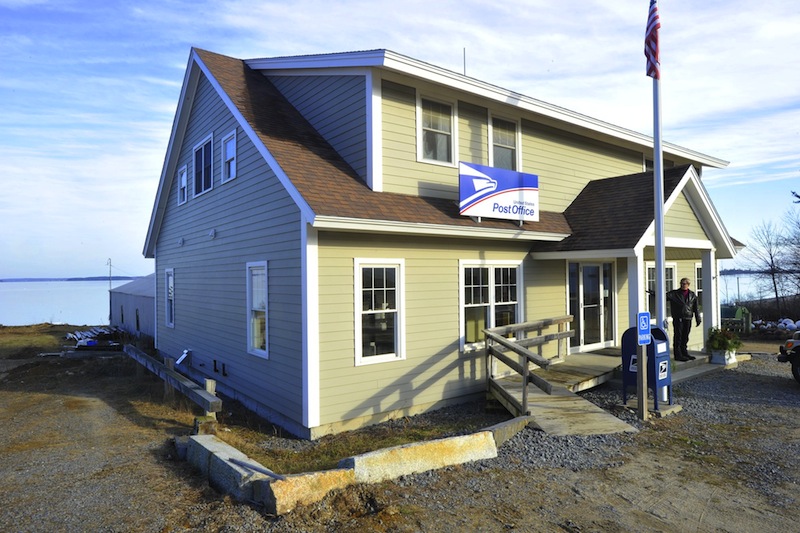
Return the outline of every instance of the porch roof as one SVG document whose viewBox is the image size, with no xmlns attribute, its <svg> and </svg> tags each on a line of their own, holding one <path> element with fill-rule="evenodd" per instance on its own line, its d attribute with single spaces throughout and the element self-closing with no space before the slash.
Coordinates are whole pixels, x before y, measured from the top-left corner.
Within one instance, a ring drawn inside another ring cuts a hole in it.
<svg viewBox="0 0 800 533">
<path fill-rule="evenodd" d="M 652 171 L 622 176 L 590 181 L 565 211 L 565 216 L 573 232 L 570 236 L 558 242 L 533 244 L 533 252 L 560 252 L 617 249 L 633 249 L 648 229 L 654 218 L 654 180 Z M 679 184 L 691 165 L 685 165 L 664 170 L 664 197 L 668 198 Z"/>
</svg>

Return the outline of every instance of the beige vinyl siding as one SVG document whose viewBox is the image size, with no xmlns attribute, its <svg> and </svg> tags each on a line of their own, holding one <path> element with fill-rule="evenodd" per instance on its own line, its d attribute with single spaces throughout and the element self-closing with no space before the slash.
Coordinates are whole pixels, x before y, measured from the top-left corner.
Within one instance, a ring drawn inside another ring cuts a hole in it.
<svg viewBox="0 0 800 533">
<path fill-rule="evenodd" d="M 488 109 L 463 102 L 458 102 L 459 116 L 459 160 L 485 165 L 489 164 L 488 151 Z"/>
<path fill-rule="evenodd" d="M 484 360 L 479 352 L 463 354 L 459 353 L 459 260 L 522 261 L 527 255 L 527 245 L 514 243 L 505 245 L 453 240 L 319 233 L 320 329 L 321 421 L 323 425 L 349 420 L 379 419 L 392 411 L 408 411 L 444 400 L 482 393 L 485 389 Z M 354 259 L 387 258 L 404 260 L 406 359 L 356 367 L 354 356 Z"/>
<path fill-rule="evenodd" d="M 524 171 L 539 175 L 540 202 L 542 210 L 560 212 L 564 211 L 585 186 L 591 180 L 642 172 L 642 154 L 562 131 L 526 120 L 522 121 L 522 158 Z"/>
<path fill-rule="evenodd" d="M 615 285 L 617 298 L 615 303 L 617 312 L 616 317 L 617 322 L 616 333 L 617 344 L 621 343 L 621 337 L 625 330 L 637 324 L 629 324 L 629 289 L 627 269 L 627 258 L 618 258 L 616 261 L 616 271 Z"/>
<path fill-rule="evenodd" d="M 568 311 L 567 302 L 567 288 L 566 262 L 560 260 L 538 261 L 528 260 L 525 265 L 525 299 L 527 311 L 525 321 L 532 321 L 566 315 Z M 536 352 L 547 357 L 557 356 L 558 343 L 549 343 Z M 543 333 L 551 333 L 558 330 L 554 329 Z"/>
<path fill-rule="evenodd" d="M 681 194 L 665 214 L 664 217 L 664 232 L 666 237 L 677 237 L 681 238 L 705 240 L 708 238 L 702 228 L 694 212 L 688 202 L 684 194 Z"/>
<path fill-rule="evenodd" d="M 457 199 L 458 193 L 457 167 L 458 147 L 454 151 L 454 165 L 423 163 L 417 161 L 416 92 L 414 88 L 384 80 L 382 84 L 383 148 L 383 191 L 433 197 L 452 198 Z M 429 94 L 422 92 L 423 96 L 439 101 L 451 103 L 453 112 L 458 113 L 455 99 L 433 93 Z M 453 134 L 458 135 L 454 129 Z"/>
<path fill-rule="evenodd" d="M 458 168 L 417 161 L 416 116 L 417 92 L 424 97 L 455 103 L 454 111 L 457 117 L 457 147 L 454 160 L 488 164 L 488 121 L 489 109 L 471 101 L 459 100 L 459 95 L 451 91 L 440 95 L 428 87 L 416 87 L 384 80 L 382 87 L 383 99 L 384 191 L 458 199 Z M 590 180 L 642 172 L 642 153 L 617 147 L 606 143 L 537 123 L 514 108 L 504 107 L 492 111 L 510 119 L 521 118 L 522 138 L 521 145 L 522 171 L 539 175 L 541 209 L 562 212 Z"/>
<path fill-rule="evenodd" d="M 237 124 L 205 78 L 201 77 L 185 137 L 180 147 L 178 167 L 187 164 L 191 176 L 193 164 L 192 146 L 213 131 L 213 190 L 177 206 L 177 187 L 173 185 L 156 247 L 158 348 L 165 356 L 178 357 L 186 348 L 193 352 L 189 363 L 193 371 L 216 380 L 220 391 L 232 391 L 259 402 L 268 410 L 295 421 L 302 422 L 302 363 L 298 332 L 302 330 L 300 242 L 300 219 L 298 211 L 277 178 L 242 130 L 238 128 L 237 143 L 238 177 L 224 184 L 220 182 L 221 171 L 220 142 Z M 247 354 L 246 263 L 254 261 L 268 261 L 269 360 Z M 164 326 L 164 268 L 175 269 L 175 328 Z M 221 373 L 223 363 L 228 376 Z M 218 372 L 213 371 L 216 359 Z"/>
</svg>

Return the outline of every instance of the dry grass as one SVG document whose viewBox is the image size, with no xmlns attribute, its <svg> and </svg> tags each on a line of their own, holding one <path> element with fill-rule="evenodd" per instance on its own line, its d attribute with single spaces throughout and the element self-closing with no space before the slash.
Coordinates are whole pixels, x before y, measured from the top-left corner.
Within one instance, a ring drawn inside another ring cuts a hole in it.
<svg viewBox="0 0 800 533">
<path fill-rule="evenodd" d="M 28 326 L 0 326 L 0 359 L 23 359 L 35 357 L 42 352 L 53 352 L 60 351 L 65 343 L 66 333 L 75 331 L 77 327 L 68 325 L 55 325 L 46 323 Z"/>
<path fill-rule="evenodd" d="M 219 437 L 260 463 L 279 473 L 288 474 L 323 470 L 335 468 L 341 459 L 355 455 L 395 446 L 473 432 L 510 418 L 507 412 L 500 410 L 486 410 L 483 405 L 473 405 L 464 408 L 464 415 L 456 420 L 450 419 L 437 420 L 435 415 L 426 417 L 424 421 L 411 418 L 404 418 L 360 429 L 323 437 L 313 442 L 295 439 L 285 434 L 278 428 L 238 406 L 236 412 L 221 416 Z"/>
<path fill-rule="evenodd" d="M 60 351 L 67 332 L 74 332 L 78 326 L 39 324 L 31 326 L 0 327 L 0 359 L 23 359 L 36 358 L 34 362 L 11 372 L 30 386 L 36 381 L 36 387 L 46 391 L 83 388 L 86 394 L 96 395 L 114 406 L 116 410 L 140 426 L 166 430 L 173 435 L 188 434 L 193 426 L 194 418 L 203 414 L 201 409 L 176 391 L 172 399 L 165 397 L 164 382 L 147 372 L 137 374 L 136 362 L 122 355 L 103 362 L 57 358 L 37 358 L 38 353 Z M 324 437 L 314 442 L 297 439 L 233 401 L 223 397 L 223 412 L 218 414 L 219 429 L 218 436 L 250 457 L 276 472 L 288 474 L 335 468 L 341 459 L 354 455 L 388 447 L 475 431 L 510 417 L 505 411 L 487 411 L 477 406 L 465 407 L 463 416 L 456 420 L 426 417 L 426 423 L 413 419 L 402 419 L 362 429 Z"/>
</svg>

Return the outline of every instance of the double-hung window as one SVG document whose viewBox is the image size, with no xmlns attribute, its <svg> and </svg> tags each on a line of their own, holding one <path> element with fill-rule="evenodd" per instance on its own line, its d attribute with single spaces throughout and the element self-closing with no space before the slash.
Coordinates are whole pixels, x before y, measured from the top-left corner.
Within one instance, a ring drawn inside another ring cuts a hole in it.
<svg viewBox="0 0 800 533">
<path fill-rule="evenodd" d="M 175 280 L 173 269 L 165 269 L 165 322 L 167 327 L 174 327 L 175 321 L 175 288 L 174 284 Z"/>
<path fill-rule="evenodd" d="M 194 148 L 194 197 L 211 190 L 213 183 L 212 173 L 213 165 L 213 157 L 212 153 L 213 141 L 213 136 L 209 136 Z"/>
<path fill-rule="evenodd" d="M 695 264 L 695 286 L 694 291 L 696 294 L 698 302 L 698 309 L 701 314 L 703 310 L 703 291 L 702 264 Z"/>
<path fill-rule="evenodd" d="M 472 264 L 461 262 L 462 310 L 462 335 L 465 345 L 485 340 L 483 329 L 503 326 L 519 322 L 520 316 L 519 287 L 521 283 L 520 264 Z"/>
<path fill-rule="evenodd" d="M 517 125 L 513 122 L 497 118 L 492 118 L 492 166 L 510 170 L 517 170 Z"/>
<path fill-rule="evenodd" d="M 267 320 L 267 295 L 268 291 L 267 276 L 267 262 L 253 262 L 247 264 L 247 293 L 248 327 L 247 341 L 248 345 L 248 353 L 268 359 L 267 333 L 268 329 Z"/>
<path fill-rule="evenodd" d="M 356 259 L 354 267 L 355 271 L 355 323 L 356 353 L 355 360 L 357 366 L 404 359 L 404 296 L 403 291 L 404 261 L 395 259 Z"/>
<path fill-rule="evenodd" d="M 185 165 L 179 169 L 178 174 L 178 206 L 187 202 L 188 196 L 187 171 L 187 168 Z"/>
<path fill-rule="evenodd" d="M 422 160 L 446 163 L 453 163 L 453 107 L 448 104 L 434 101 L 423 98 L 420 105 L 421 131 L 421 140 L 420 155 Z"/>
<path fill-rule="evenodd" d="M 654 263 L 647 263 L 647 310 L 653 316 L 655 316 L 656 310 L 656 269 Z M 667 264 L 665 267 L 665 278 L 664 276 L 665 286 L 663 289 L 664 294 L 676 287 L 676 264 Z M 665 317 L 670 316 L 669 302 L 665 300 L 666 308 L 664 314 Z"/>
<path fill-rule="evenodd" d="M 237 139 L 236 132 L 235 130 L 222 140 L 222 176 L 221 181 L 224 183 L 235 178 L 237 174 Z"/>
</svg>

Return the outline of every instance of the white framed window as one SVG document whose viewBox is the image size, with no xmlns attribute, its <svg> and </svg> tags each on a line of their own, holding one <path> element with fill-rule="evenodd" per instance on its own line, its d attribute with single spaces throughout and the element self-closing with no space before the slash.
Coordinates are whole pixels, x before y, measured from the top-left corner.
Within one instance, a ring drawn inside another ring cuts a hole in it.
<svg viewBox="0 0 800 533">
<path fill-rule="evenodd" d="M 491 166 L 515 171 L 518 170 L 519 140 L 518 127 L 516 122 L 494 117 L 493 117 L 490 122 L 491 126 L 490 139 L 491 144 L 490 148 Z"/>
<path fill-rule="evenodd" d="M 206 139 L 194 147 L 194 195 L 195 197 L 212 189 L 213 185 L 213 135 L 209 135 Z"/>
<path fill-rule="evenodd" d="M 268 282 L 267 261 L 247 263 L 247 287 L 248 331 L 247 335 L 248 353 L 259 357 L 268 358 L 268 325 L 267 321 L 268 305 Z"/>
<path fill-rule="evenodd" d="M 656 308 L 656 272 L 655 263 L 649 261 L 646 265 L 647 279 L 646 281 L 647 285 L 647 311 L 654 315 Z M 673 263 L 667 263 L 665 266 L 665 286 L 663 290 L 664 295 L 667 292 L 676 288 L 677 278 L 677 265 Z M 670 316 L 669 307 L 665 311 L 664 316 Z"/>
<path fill-rule="evenodd" d="M 181 205 L 187 202 L 188 196 L 187 170 L 187 166 L 185 165 L 179 169 L 178 174 L 178 205 Z"/>
<path fill-rule="evenodd" d="M 221 144 L 222 160 L 222 173 L 221 182 L 224 183 L 233 179 L 237 176 L 237 139 L 236 130 L 234 130 L 223 139 Z"/>
<path fill-rule="evenodd" d="M 165 269 L 165 323 L 167 327 L 174 327 L 175 323 L 175 282 L 174 269 Z"/>
<path fill-rule="evenodd" d="M 356 258 L 354 262 L 355 328 L 355 366 L 400 360 L 405 359 L 404 342 L 405 333 L 404 322 L 404 259 L 364 259 Z"/>
<path fill-rule="evenodd" d="M 699 311 L 702 315 L 703 307 L 703 282 L 702 273 L 703 275 L 702 263 L 695 263 L 695 275 L 694 292 L 697 294 L 698 306 Z"/>
<path fill-rule="evenodd" d="M 487 262 L 462 260 L 459 264 L 460 274 L 461 302 L 460 333 L 462 341 L 462 348 L 486 340 L 482 329 L 504 326 L 522 321 L 522 307 L 521 297 L 522 277 L 521 262 Z"/>
<path fill-rule="evenodd" d="M 418 158 L 422 161 L 439 163 L 449 165 L 454 164 L 455 142 L 454 126 L 455 120 L 454 105 L 421 97 L 417 108 L 418 138 Z"/>
</svg>

